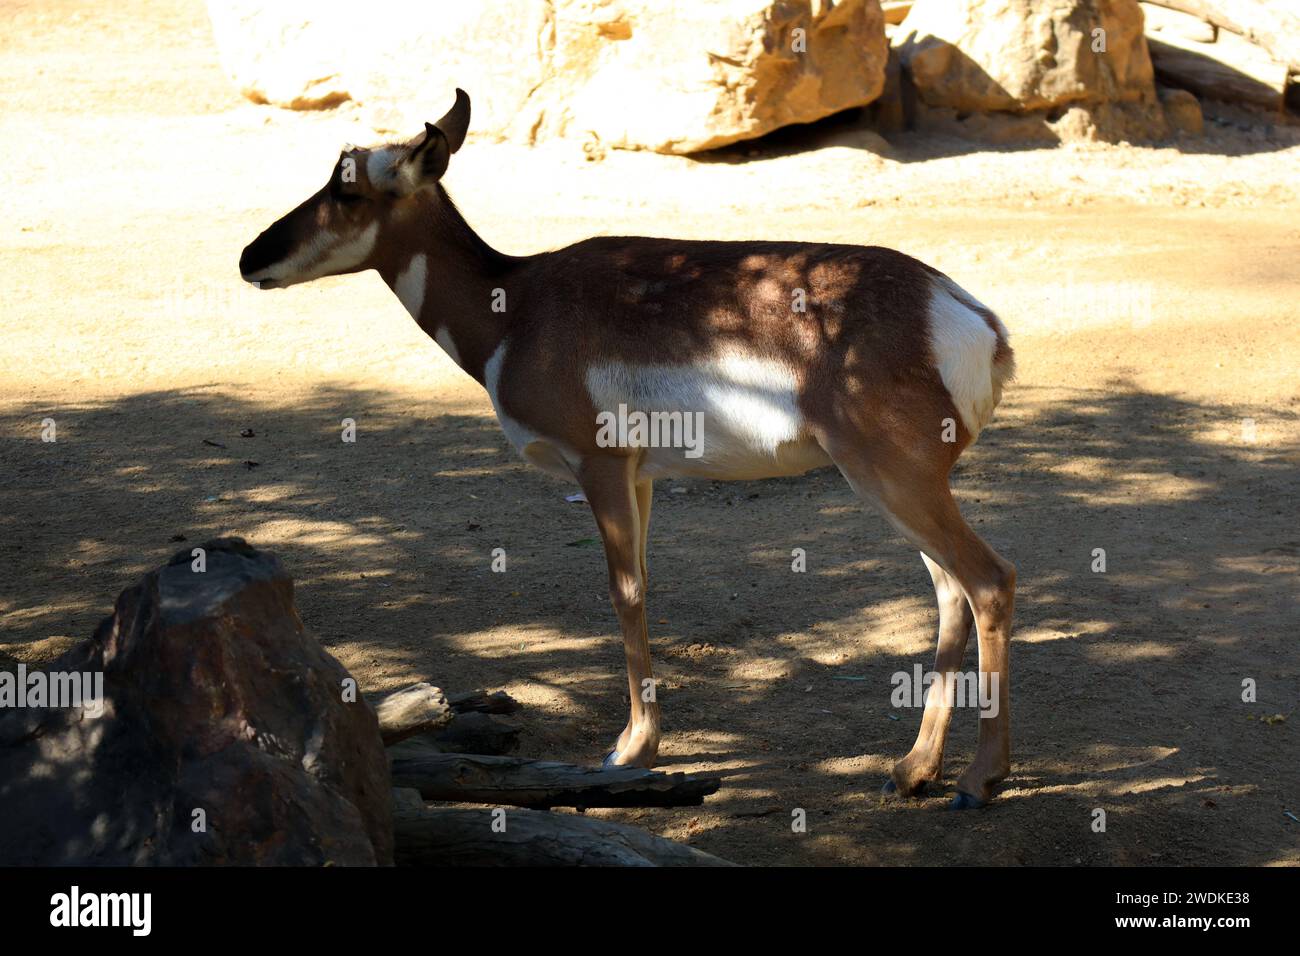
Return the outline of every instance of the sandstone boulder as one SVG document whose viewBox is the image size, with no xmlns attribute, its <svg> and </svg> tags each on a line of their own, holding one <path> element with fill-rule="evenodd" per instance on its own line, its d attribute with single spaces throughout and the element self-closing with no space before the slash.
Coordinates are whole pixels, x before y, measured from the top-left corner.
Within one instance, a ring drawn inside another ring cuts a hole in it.
<svg viewBox="0 0 1300 956">
<path fill-rule="evenodd" d="M 392 0 L 371 0 L 362 17 L 351 4 L 289 0 L 208 0 L 221 60 L 246 97 L 291 108 L 314 108 L 352 99 L 366 106 L 380 131 L 409 133 L 444 110 L 456 85 L 469 91 L 476 110 L 471 134 L 531 144 L 552 137 L 571 137 L 612 147 L 686 153 L 717 147 L 870 103 L 882 92 L 887 51 L 880 0 L 703 0 L 666 6 L 659 0 L 485 0 L 471 4 L 409 4 Z"/>
<path fill-rule="evenodd" d="M 962 114 L 1008 114 L 1038 117 L 1072 134 L 1087 135 L 1088 127 L 1102 127 L 1119 135 L 1159 136 L 1165 128 L 1156 95 L 1152 65 L 1143 33 L 1143 15 L 1137 0 L 1055 0 L 1049 4 L 1032 0 L 917 0 L 892 40 L 906 76 L 923 105 Z"/>
<path fill-rule="evenodd" d="M 1192 136 L 1200 136 L 1204 130 L 1204 122 L 1203 113 L 1198 99 L 1189 91 L 1160 87 L 1159 92 L 1160 99 L 1166 115 L 1173 130 L 1179 133 Z"/>
<path fill-rule="evenodd" d="M 6 707 L 0 714 L 0 865 L 188 865 L 221 864 L 296 865 L 373 865 L 393 862 L 390 774 L 375 715 L 363 698 L 344 702 L 345 669 L 305 631 L 294 606 L 292 580 L 275 558 L 231 537 L 203 544 L 207 568 L 195 571 L 191 550 L 184 551 L 122 594 L 93 637 L 45 667 L 45 673 L 102 675 L 97 706 L 29 697 L 26 706 Z"/>
</svg>

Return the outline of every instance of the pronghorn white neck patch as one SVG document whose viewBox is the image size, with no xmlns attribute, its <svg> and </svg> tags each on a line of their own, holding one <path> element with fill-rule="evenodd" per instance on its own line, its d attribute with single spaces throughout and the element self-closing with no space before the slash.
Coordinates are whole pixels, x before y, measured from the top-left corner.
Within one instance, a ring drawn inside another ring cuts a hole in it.
<svg viewBox="0 0 1300 956">
<path fill-rule="evenodd" d="M 459 366 L 463 367 L 459 354 L 454 341 L 447 326 L 443 325 L 437 329 L 434 337 L 436 342 L 440 345 L 451 359 L 454 362 Z"/>
<path fill-rule="evenodd" d="M 412 317 L 419 320 L 425 296 L 427 277 L 427 256 L 421 252 L 413 256 L 408 264 L 398 276 L 394 285 L 394 292 Z"/>
</svg>

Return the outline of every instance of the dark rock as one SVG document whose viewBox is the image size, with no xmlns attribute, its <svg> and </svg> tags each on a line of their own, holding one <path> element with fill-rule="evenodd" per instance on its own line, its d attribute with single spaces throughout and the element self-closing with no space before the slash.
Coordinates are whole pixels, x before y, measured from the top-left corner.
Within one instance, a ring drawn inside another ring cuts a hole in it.
<svg viewBox="0 0 1300 956">
<path fill-rule="evenodd" d="M 91 717 L 94 708 L 12 707 L 0 711 L 0 865 L 181 865 L 369 865 L 392 863 L 392 802 L 388 767 L 375 714 L 359 693 L 354 704 L 343 702 L 347 671 L 305 631 L 294 604 L 292 580 L 272 555 L 258 552 L 238 537 L 206 542 L 206 571 L 196 572 L 188 548 L 119 596 L 114 613 L 100 624 L 93 637 L 50 664 L 46 671 L 102 673 L 103 714 Z"/>
</svg>

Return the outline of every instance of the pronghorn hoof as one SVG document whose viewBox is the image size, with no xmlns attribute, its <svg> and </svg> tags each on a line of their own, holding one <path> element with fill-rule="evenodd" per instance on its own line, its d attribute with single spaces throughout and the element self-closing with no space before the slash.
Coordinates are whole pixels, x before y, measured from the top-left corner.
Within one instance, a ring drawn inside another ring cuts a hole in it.
<svg viewBox="0 0 1300 956">
<path fill-rule="evenodd" d="M 978 809 L 985 806 L 985 802 L 965 792 L 958 791 L 949 808 L 955 810 Z"/>
<path fill-rule="evenodd" d="M 612 748 L 605 756 L 602 761 L 602 767 L 607 768 L 617 766 L 616 762 L 618 757 L 618 751 Z"/>
<path fill-rule="evenodd" d="M 883 785 L 881 792 L 882 796 L 889 797 L 902 797 L 895 782 L 892 778 Z M 928 781 L 922 781 L 910 796 L 915 797 L 925 796 L 928 786 Z"/>
</svg>

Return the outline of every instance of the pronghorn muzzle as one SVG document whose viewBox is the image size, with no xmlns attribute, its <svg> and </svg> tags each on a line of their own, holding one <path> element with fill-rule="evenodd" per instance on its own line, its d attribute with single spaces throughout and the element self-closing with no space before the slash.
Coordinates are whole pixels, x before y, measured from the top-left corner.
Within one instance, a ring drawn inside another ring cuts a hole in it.
<svg viewBox="0 0 1300 956">
<path fill-rule="evenodd" d="M 272 268 L 287 257 L 290 250 L 290 244 L 287 240 L 286 231 L 277 223 L 262 233 L 244 249 L 241 255 L 239 265 L 241 278 L 261 288 L 274 288 Z"/>
</svg>

